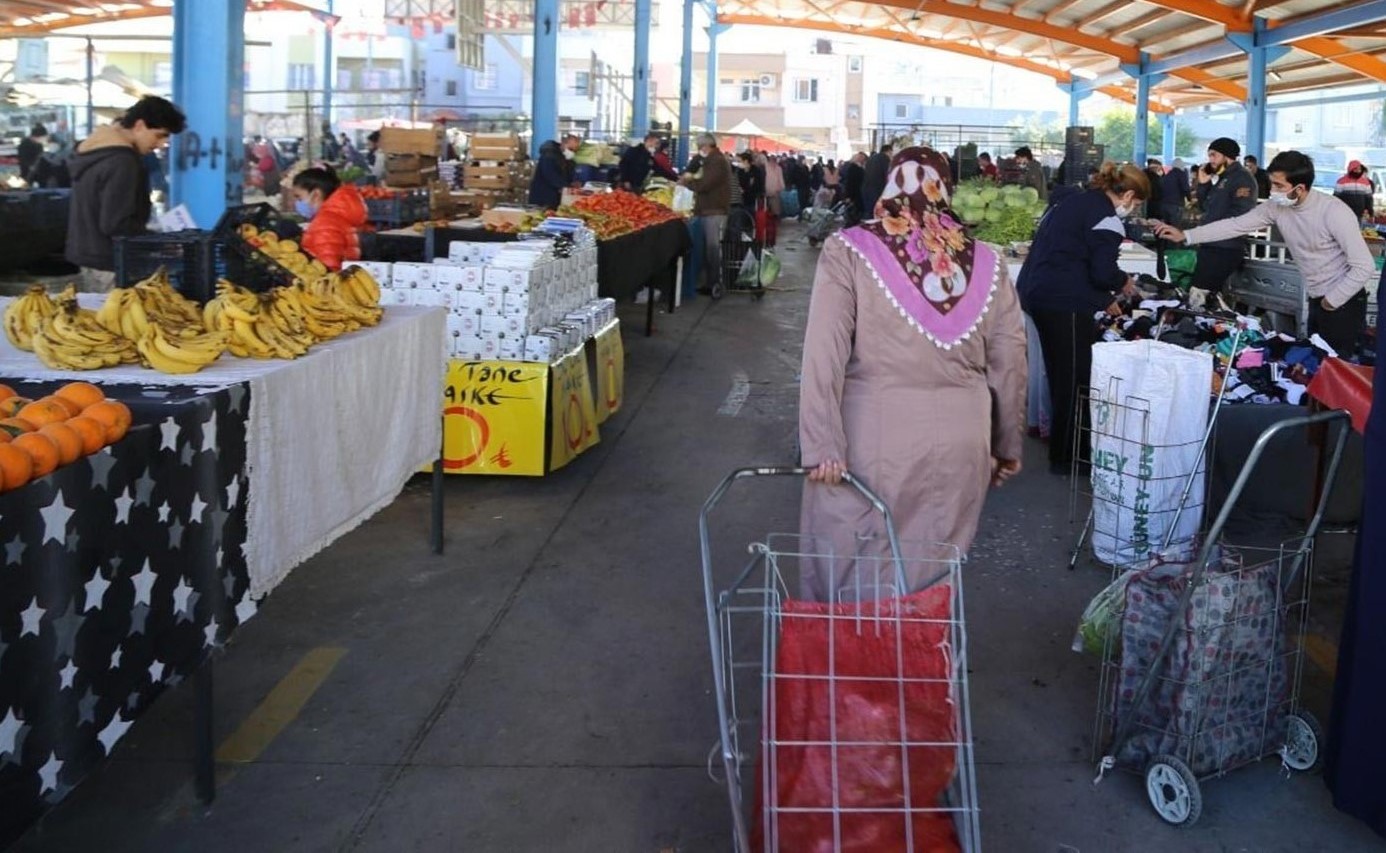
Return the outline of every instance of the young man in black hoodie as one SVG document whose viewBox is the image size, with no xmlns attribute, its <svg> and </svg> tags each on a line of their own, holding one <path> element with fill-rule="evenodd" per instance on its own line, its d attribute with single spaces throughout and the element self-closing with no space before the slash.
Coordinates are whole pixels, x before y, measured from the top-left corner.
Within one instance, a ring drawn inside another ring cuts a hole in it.
<svg viewBox="0 0 1386 853">
<path fill-rule="evenodd" d="M 65 258 L 82 269 L 81 289 L 88 292 L 107 292 L 115 285 L 113 239 L 120 236 L 132 236 L 145 233 L 151 210 L 150 190 L 144 157 L 167 146 L 171 135 L 185 130 L 186 117 L 174 104 L 162 98 L 147 95 L 130 108 L 116 123 L 96 129 L 77 149 L 69 164 L 73 184 Z"/>
</svg>

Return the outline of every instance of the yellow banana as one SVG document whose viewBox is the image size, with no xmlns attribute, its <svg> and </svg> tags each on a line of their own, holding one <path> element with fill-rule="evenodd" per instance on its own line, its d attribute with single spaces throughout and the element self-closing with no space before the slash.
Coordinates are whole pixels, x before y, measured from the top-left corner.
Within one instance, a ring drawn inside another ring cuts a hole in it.
<svg viewBox="0 0 1386 853">
<path fill-rule="evenodd" d="M 264 341 L 257 336 L 255 327 L 253 322 L 248 322 L 238 319 L 233 320 L 236 338 L 244 347 L 252 357 L 264 359 L 273 357 L 273 349 Z"/>
</svg>

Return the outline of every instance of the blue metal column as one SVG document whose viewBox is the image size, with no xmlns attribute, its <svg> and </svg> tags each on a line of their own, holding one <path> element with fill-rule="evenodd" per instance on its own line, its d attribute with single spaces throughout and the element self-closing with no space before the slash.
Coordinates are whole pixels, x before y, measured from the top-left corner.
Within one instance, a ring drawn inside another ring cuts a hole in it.
<svg viewBox="0 0 1386 853">
<path fill-rule="evenodd" d="M 632 136 L 641 137 L 650 130 L 650 115 L 649 76 L 650 67 L 649 52 L 651 21 L 651 0 L 635 0 L 635 28 L 633 85 Z"/>
<path fill-rule="evenodd" d="M 707 29 L 709 46 L 707 56 L 706 114 L 705 122 L 708 132 L 715 133 L 717 129 L 718 56 L 717 49 L 717 41 L 720 34 L 729 28 L 729 25 L 723 25 L 716 22 L 714 5 L 712 12 L 713 18 Z"/>
<path fill-rule="evenodd" d="M 679 119 L 679 142 L 676 161 L 679 166 L 686 164 L 690 156 L 691 98 L 692 81 L 694 12 L 698 0 L 684 0 L 683 29 L 683 51 L 681 63 Z"/>
<path fill-rule="evenodd" d="M 1160 114 L 1159 119 L 1163 131 L 1162 150 L 1162 158 L 1165 166 L 1169 166 L 1176 155 L 1176 123 L 1174 114 Z"/>
<path fill-rule="evenodd" d="M 1151 76 L 1143 71 L 1137 77 L 1134 132 L 1134 142 L 1132 160 L 1137 166 L 1143 167 L 1147 158 L 1149 121 L 1149 103 L 1151 83 Z"/>
<path fill-rule="evenodd" d="M 1269 49 L 1262 47 L 1257 47 L 1253 44 L 1248 56 L 1248 99 L 1246 103 L 1246 128 L 1244 154 L 1255 156 L 1259 162 L 1263 162 L 1265 134 L 1267 86 L 1270 60 Z M 1255 20 L 1255 31 L 1258 36 L 1265 31 L 1265 20 L 1257 16 Z"/>
<path fill-rule="evenodd" d="M 1080 103 L 1092 93 L 1090 89 L 1081 88 L 1079 83 L 1075 82 L 1059 83 L 1059 89 L 1069 95 L 1069 112 L 1068 127 L 1079 126 L 1080 122 Z"/>
<path fill-rule="evenodd" d="M 174 100 L 187 115 L 187 130 L 175 138 L 171 162 L 171 203 L 186 204 L 199 227 L 211 228 L 228 205 L 241 204 L 244 158 L 243 125 L 244 73 L 244 0 L 177 0 L 174 7 L 173 70 Z"/>
<path fill-rule="evenodd" d="M 335 81 L 333 48 L 334 34 L 334 23 L 330 20 L 325 22 L 325 30 L 323 47 L 324 61 L 322 122 L 330 125 L 332 118 L 334 86 Z M 335 0 L 327 0 L 327 14 L 334 15 L 334 6 Z"/>
<path fill-rule="evenodd" d="M 90 136 L 94 130 L 94 107 L 93 96 L 94 74 L 94 46 L 91 38 L 86 38 L 85 43 L 86 81 L 86 135 Z"/>
<path fill-rule="evenodd" d="M 558 131 L 558 50 L 559 0 L 535 0 L 535 21 L 533 55 L 532 129 L 531 156 L 538 160 L 540 146 L 545 142 L 556 138 Z"/>
</svg>

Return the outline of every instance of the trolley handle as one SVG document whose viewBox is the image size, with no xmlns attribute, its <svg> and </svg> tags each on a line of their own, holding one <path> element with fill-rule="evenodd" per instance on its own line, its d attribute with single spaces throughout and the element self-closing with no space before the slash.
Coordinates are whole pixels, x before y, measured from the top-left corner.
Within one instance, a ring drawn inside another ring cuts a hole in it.
<svg viewBox="0 0 1386 853">
<path fill-rule="evenodd" d="M 709 516 L 734 483 L 743 479 L 768 476 L 807 476 L 813 469 L 797 466 L 756 466 L 736 469 L 726 476 L 705 501 L 700 512 L 699 522 L 700 544 L 705 580 L 710 581 L 712 574 Z M 883 518 L 899 587 L 902 591 L 906 589 L 906 585 L 901 548 L 891 512 L 883 500 L 858 477 L 849 472 L 843 472 L 843 480 L 854 488 Z"/>
</svg>

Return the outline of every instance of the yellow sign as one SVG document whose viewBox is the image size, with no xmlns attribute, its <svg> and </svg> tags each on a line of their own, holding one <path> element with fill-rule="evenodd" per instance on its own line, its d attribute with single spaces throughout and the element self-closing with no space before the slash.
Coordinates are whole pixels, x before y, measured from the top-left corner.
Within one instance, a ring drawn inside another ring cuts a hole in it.
<svg viewBox="0 0 1386 853">
<path fill-rule="evenodd" d="M 548 400 L 548 365 L 511 362 L 451 360 L 449 364 L 444 392 L 444 469 L 447 473 L 543 476 L 545 472 L 545 419 Z"/>
<path fill-rule="evenodd" d="M 595 336 L 595 365 L 597 384 L 595 403 L 598 424 L 602 424 L 622 406 L 624 392 L 624 352 L 619 321 L 614 321 Z"/>
<path fill-rule="evenodd" d="M 552 366 L 550 418 L 551 422 L 550 471 L 561 469 L 578 455 L 599 442 L 595 407 L 593 402 L 585 348 L 580 348 L 566 355 Z"/>
</svg>

